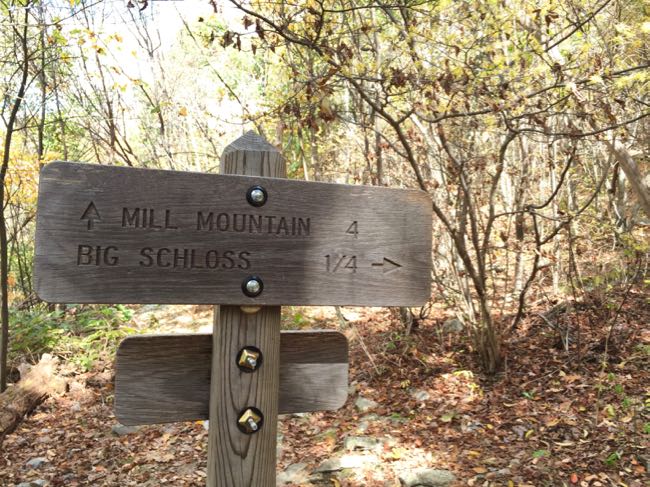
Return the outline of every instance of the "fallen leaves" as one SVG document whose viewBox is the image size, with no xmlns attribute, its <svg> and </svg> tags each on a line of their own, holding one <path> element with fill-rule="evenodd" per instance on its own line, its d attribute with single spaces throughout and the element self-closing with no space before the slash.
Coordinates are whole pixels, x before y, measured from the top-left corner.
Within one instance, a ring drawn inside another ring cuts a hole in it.
<svg viewBox="0 0 650 487">
<path fill-rule="evenodd" d="M 312 468 L 341 450 L 346 436 L 368 436 L 383 440 L 383 450 L 376 453 L 381 463 L 355 473 L 354 478 L 333 477 L 327 481 L 332 487 L 397 485 L 397 471 L 425 466 L 452 470 L 458 477 L 458 485 L 523 487 L 545 485 L 644 487 L 640 480 L 646 477 L 645 463 L 636 460 L 648 449 L 644 429 L 644 395 L 650 374 L 643 360 L 629 360 L 610 375 L 602 372 L 600 361 L 568 363 L 564 350 L 554 351 L 544 337 L 533 333 L 520 339 L 516 353 L 510 351 L 507 376 L 490 379 L 473 370 L 473 358 L 460 341 L 452 350 L 439 344 L 434 323 L 422 322 L 416 334 L 400 338 L 395 349 L 387 350 L 385 345 L 399 330 L 386 310 L 358 310 L 357 328 L 381 372 L 375 373 L 357 339 L 350 339 L 350 379 L 355 384 L 349 401 L 341 411 L 283 417 L 278 426 L 282 440 L 278 468 L 305 462 Z M 135 434 L 122 437 L 112 435 L 112 390 L 106 382 L 112 371 L 102 373 L 94 372 L 90 381 L 94 387 L 84 387 L 84 377 L 76 377 L 74 391 L 56 401 L 50 400 L 7 439 L 0 467 L 0 477 L 11 486 L 25 476 L 24 462 L 36 456 L 48 457 L 52 465 L 41 472 L 55 487 L 108 486 L 112 487 L 205 486 L 208 435 L 201 422 L 148 426 Z M 381 404 L 373 413 L 361 414 L 353 406 L 358 392 Z M 595 331 L 584 329 L 584 347 L 599 343 Z M 430 398 L 418 401 L 413 392 L 425 390 Z M 325 326 L 337 327 L 336 321 L 323 319 Z M 615 452 L 611 466 L 605 461 Z M 637 311 L 643 307 L 630 303 Z"/>
</svg>

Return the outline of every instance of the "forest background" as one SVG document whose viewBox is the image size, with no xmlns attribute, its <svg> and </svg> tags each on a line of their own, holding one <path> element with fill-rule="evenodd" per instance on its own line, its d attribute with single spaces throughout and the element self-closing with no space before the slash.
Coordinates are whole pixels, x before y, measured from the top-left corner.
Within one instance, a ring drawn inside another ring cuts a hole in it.
<svg viewBox="0 0 650 487">
<path fill-rule="evenodd" d="M 629 352 L 648 364 L 648 336 L 620 319 L 631 302 L 649 307 L 650 143 L 650 2 L 646 0 L 522 0 L 396 1 L 298 0 L 291 2 L 208 2 L 0 0 L 1 182 L 0 252 L 2 337 L 0 351 L 0 389 L 16 378 L 20 361 L 36 361 L 45 352 L 58 354 L 87 372 L 127 334 L 139 332 L 128 325 L 131 311 L 122 307 L 51 306 L 41 302 L 32 290 L 33 241 L 39 169 L 55 160 L 217 173 L 222 149 L 246 130 L 256 130 L 284 152 L 291 179 L 416 188 L 429 192 L 433 201 L 433 300 L 424 308 L 395 310 L 393 329 L 406 338 L 416 329 L 432 323 L 441 344 L 447 331 L 458 332 L 448 346 L 466 348 L 476 372 L 493 378 L 507 370 L 509 358 L 529 352 L 515 344 L 530 329 L 553 337 L 569 361 L 585 359 L 591 335 L 600 374 L 611 374 L 612 357 Z M 572 313 L 582 310 L 594 313 L 585 331 Z M 647 398 L 639 397 L 640 411 L 647 415 Z"/>
</svg>

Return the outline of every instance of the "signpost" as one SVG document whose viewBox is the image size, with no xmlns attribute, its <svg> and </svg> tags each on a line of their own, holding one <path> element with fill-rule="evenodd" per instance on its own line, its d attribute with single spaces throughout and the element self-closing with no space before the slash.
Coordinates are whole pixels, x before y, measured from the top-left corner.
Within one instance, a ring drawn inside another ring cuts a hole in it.
<svg viewBox="0 0 650 487">
<path fill-rule="evenodd" d="M 431 238 L 431 202 L 425 192 L 285 180 L 286 168 L 280 153 L 262 138 L 250 132 L 225 148 L 219 175 L 100 166 L 59 162 L 47 165 L 41 173 L 36 231 L 35 286 L 40 297 L 49 302 L 216 304 L 212 338 L 208 335 L 175 335 L 129 338 L 121 345 L 117 355 L 116 414 L 126 425 L 201 419 L 209 416 L 208 487 L 275 486 L 277 414 L 341 408 L 347 396 L 347 341 L 339 332 L 280 333 L 280 305 L 418 306 L 428 301 L 430 290 Z"/>
</svg>

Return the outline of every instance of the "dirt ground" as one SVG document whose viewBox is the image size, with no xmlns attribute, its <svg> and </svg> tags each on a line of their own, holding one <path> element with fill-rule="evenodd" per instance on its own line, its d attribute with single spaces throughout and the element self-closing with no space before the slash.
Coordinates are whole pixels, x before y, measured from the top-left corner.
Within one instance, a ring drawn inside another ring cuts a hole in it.
<svg viewBox="0 0 650 487">
<path fill-rule="evenodd" d="M 333 308 L 286 308 L 285 327 L 340 329 L 350 342 L 350 386 L 348 403 L 339 411 L 280 417 L 278 473 L 298 463 L 308 479 L 288 485 L 373 486 L 400 486 L 399 476 L 418 468 L 445 469 L 455 474 L 457 486 L 606 486 L 639 487 L 650 485 L 647 471 L 650 460 L 650 307 L 647 287 L 616 298 L 625 303 L 619 313 L 605 312 L 596 299 L 559 312 L 553 329 L 537 315 L 547 310 L 534 310 L 506 341 L 504 369 L 496 378 L 482 375 L 464 330 L 448 331 L 444 324 L 449 316 L 433 314 L 418 323 L 407 337 L 395 311 L 384 309 L 342 309 L 349 322 L 343 330 Z M 207 430 L 204 421 L 148 426 L 120 436 L 113 413 L 113 364 L 107 361 L 88 374 L 68 373 L 69 391 L 60 397 L 50 397 L 3 442 L 0 459 L 0 486 L 9 487 L 36 480 L 48 486 L 205 486 Z M 141 307 L 135 319 L 139 326 L 159 326 L 162 331 L 209 331 L 212 310 L 208 307 Z M 347 467 L 316 475 L 317 466 L 332 458 L 352 459 Z M 356 446 L 348 438 L 371 438 L 373 447 Z M 367 411 L 359 410 L 358 397 L 376 402 Z M 35 468 L 27 464 L 36 458 L 41 465 Z"/>
</svg>

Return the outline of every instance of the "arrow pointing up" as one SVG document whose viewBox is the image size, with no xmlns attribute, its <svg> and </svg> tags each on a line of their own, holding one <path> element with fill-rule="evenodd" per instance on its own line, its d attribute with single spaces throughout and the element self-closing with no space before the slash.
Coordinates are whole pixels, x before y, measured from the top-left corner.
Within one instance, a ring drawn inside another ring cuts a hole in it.
<svg viewBox="0 0 650 487">
<path fill-rule="evenodd" d="M 384 257 L 382 262 L 380 263 L 372 263 L 373 268 L 374 267 L 382 267 L 382 273 L 385 274 L 390 273 L 396 270 L 401 267 L 401 265 L 389 259 Z"/>
<path fill-rule="evenodd" d="M 101 218 L 99 214 L 97 209 L 92 201 L 91 201 L 81 217 L 81 220 L 87 220 L 88 230 L 92 230 L 96 221 L 101 221 Z"/>
</svg>

